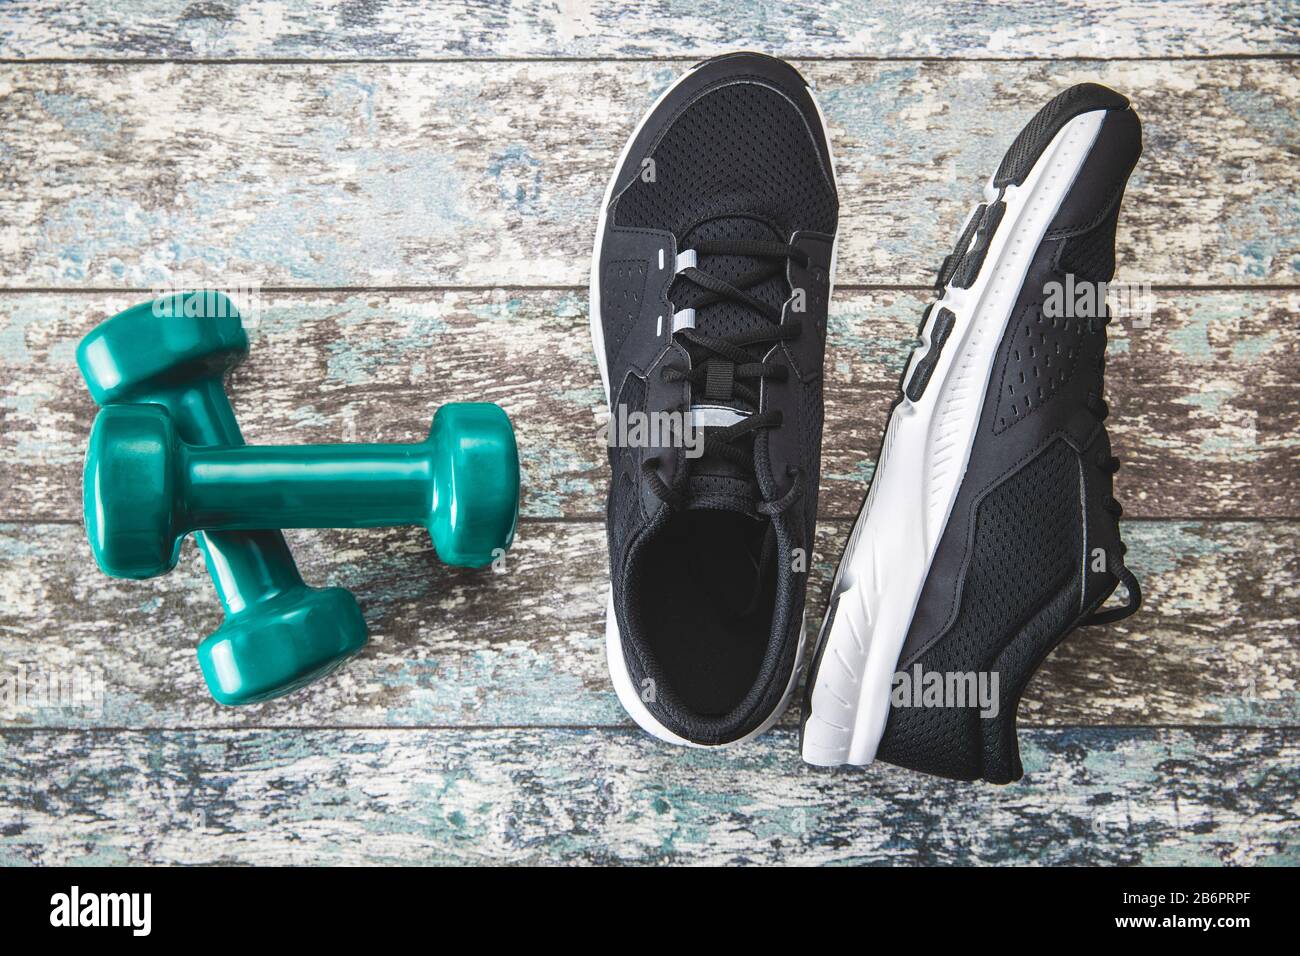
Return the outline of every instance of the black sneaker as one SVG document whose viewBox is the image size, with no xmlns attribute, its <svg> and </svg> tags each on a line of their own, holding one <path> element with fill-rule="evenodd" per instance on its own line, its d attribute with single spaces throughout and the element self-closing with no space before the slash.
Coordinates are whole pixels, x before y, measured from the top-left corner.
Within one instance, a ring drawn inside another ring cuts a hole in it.
<svg viewBox="0 0 1300 956">
<path fill-rule="evenodd" d="M 1124 563 L 1112 477 L 1117 466 L 1104 425 L 1103 374 L 1108 316 L 1104 306 L 1089 308 L 1082 290 L 1113 277 L 1116 221 L 1126 182 L 1141 152 L 1141 123 L 1123 95 L 1086 83 L 1063 92 L 1043 108 L 1016 138 L 939 272 L 935 301 L 927 310 L 884 437 L 874 479 L 839 566 L 809 677 L 803 717 L 803 759 L 817 765 L 865 764 L 877 759 L 940 776 L 1005 783 L 1022 776 L 1014 719 L 1021 692 L 1046 655 L 1076 626 L 1117 620 L 1138 609 L 1139 585 Z M 1127 590 L 1126 606 L 1098 611 L 1121 581 Z"/>
<path fill-rule="evenodd" d="M 839 205 L 824 121 L 802 77 L 787 63 L 754 53 L 737 53 L 700 63 L 668 89 L 641 122 L 622 153 L 603 202 L 593 258 L 589 304 L 594 345 L 611 410 L 611 479 L 607 515 L 612 587 L 607 622 L 607 653 L 613 682 L 623 706 L 643 728 L 666 742 L 713 746 L 749 739 L 776 722 L 792 693 L 802 655 L 805 588 L 816 513 L 823 415 L 822 366 Z"/>
</svg>

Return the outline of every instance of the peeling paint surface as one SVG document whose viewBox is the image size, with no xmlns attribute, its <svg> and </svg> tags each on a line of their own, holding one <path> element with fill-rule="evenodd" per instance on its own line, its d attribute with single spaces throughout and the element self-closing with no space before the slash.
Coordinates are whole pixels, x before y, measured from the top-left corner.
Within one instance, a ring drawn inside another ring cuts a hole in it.
<svg viewBox="0 0 1300 956">
<path fill-rule="evenodd" d="M 49 17 L 35 0 L 13 0 L 0 29 L 0 50 L 12 57 L 60 57 L 272 58 L 585 57 L 596 59 L 655 56 L 700 57 L 737 49 L 761 49 L 781 56 L 960 56 L 968 58 L 1042 56 L 1044 33 L 1052 35 L 1051 55 L 1066 57 L 1166 56 L 1299 51 L 1300 35 L 1292 8 L 1283 0 L 1244 4 L 1223 0 L 1167 0 L 1157 5 L 1136 5 L 1126 0 L 1065 0 L 1008 5 L 975 1 L 941 5 L 913 0 L 852 0 L 817 6 L 711 0 L 656 0 L 631 6 L 606 0 L 556 3 L 552 0 L 451 0 L 434 6 L 414 0 L 338 5 L 321 0 L 240 0 L 178 7 L 163 0 L 64 0 L 58 17 Z"/>
<path fill-rule="evenodd" d="M 16 772 L 0 778 L 0 806 L 24 809 L 0 831 L 0 863 L 205 863 L 399 863 L 1024 864 L 1296 865 L 1294 836 L 1296 741 L 1282 732 L 1041 730 L 1025 734 L 1025 780 L 1011 787 L 957 784 L 876 766 L 863 772 L 826 772 L 798 764 L 795 732 L 783 729 L 726 753 L 669 750 L 636 731 L 516 729 L 469 733 L 356 731 L 123 733 L 119 735 L 11 733 L 0 738 L 0 761 Z"/>
<path fill-rule="evenodd" d="M 0 124 L 8 131 L 1 198 L 0 264 L 11 286 L 75 288 L 247 282 L 286 286 L 584 285 L 591 237 L 607 174 L 640 110 L 683 69 L 681 63 L 457 62 L 247 64 L 0 64 Z M 838 284 L 928 285 L 987 176 L 1014 136 L 1041 104 L 1074 82 L 1099 81 L 1130 95 L 1144 123 L 1145 153 L 1128 187 L 1118 239 L 1120 278 L 1163 284 L 1295 284 L 1300 266 L 1300 170 L 1294 146 L 1300 79 L 1289 60 L 1107 61 L 807 61 L 798 64 L 816 87 L 834 139 L 844 222 L 838 255 Z"/>
</svg>

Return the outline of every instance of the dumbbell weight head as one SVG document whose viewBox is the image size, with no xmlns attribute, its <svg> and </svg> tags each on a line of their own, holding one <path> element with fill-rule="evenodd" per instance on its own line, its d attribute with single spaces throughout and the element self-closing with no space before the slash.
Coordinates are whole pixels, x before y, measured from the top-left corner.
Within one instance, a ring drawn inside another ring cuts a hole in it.
<svg viewBox="0 0 1300 956">
<path fill-rule="evenodd" d="M 259 604 L 257 617 L 235 616 L 199 643 L 197 654 L 201 670 L 211 693 L 218 702 L 229 705 L 256 703 L 292 692 L 330 674 L 365 647 L 368 632 L 355 596 L 346 588 L 304 588 L 300 591 L 286 591 Z"/>
<path fill-rule="evenodd" d="M 93 329 L 78 345 L 77 361 L 95 401 L 101 405 L 155 400 L 156 395 L 211 379 L 220 382 L 226 373 L 245 360 L 250 346 L 237 309 L 224 294 L 209 292 L 171 295 L 127 309 Z"/>
<path fill-rule="evenodd" d="M 183 536 L 175 533 L 176 470 L 172 461 L 179 447 L 172 418 L 157 404 L 105 406 L 95 418 L 89 439 L 83 476 L 83 511 L 92 552 L 99 567 L 109 576 L 142 579 L 169 572 L 177 563 Z"/>
<path fill-rule="evenodd" d="M 516 440 L 508 415 L 494 403 L 450 403 L 437 409 L 428 441 L 432 448 L 434 464 L 434 482 L 431 513 L 426 524 L 439 557 L 446 563 L 472 567 L 487 566 L 511 545 L 517 521 L 520 483 Z"/>
</svg>

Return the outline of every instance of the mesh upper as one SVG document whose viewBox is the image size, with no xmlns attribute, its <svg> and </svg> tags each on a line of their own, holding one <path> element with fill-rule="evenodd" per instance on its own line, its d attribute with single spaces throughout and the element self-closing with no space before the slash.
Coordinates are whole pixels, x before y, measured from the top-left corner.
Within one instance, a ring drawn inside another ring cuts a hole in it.
<svg viewBox="0 0 1300 956">
<path fill-rule="evenodd" d="M 714 89 L 698 98 L 674 121 L 653 151 L 655 182 L 637 179 L 618 198 L 614 219 L 619 226 L 670 230 L 680 240 L 696 224 L 713 218 L 747 214 L 769 222 L 785 239 L 797 229 L 834 233 L 837 216 L 837 201 L 809 129 L 795 106 L 774 89 L 757 83 L 734 83 Z"/>
<path fill-rule="evenodd" d="M 1059 263 L 1062 271 L 1074 274 L 1078 279 L 1094 282 L 1108 282 L 1113 279 L 1116 267 L 1115 243 L 1120 204 L 1117 200 L 1108 214 L 1096 227 L 1087 232 L 1067 239 L 1061 253 Z"/>
<path fill-rule="evenodd" d="M 1043 305 L 1028 305 L 1013 326 L 1015 331 L 1007 351 L 1001 378 L 997 410 L 993 420 L 994 433 L 1000 434 L 1040 409 L 1076 374 L 1080 358 L 1094 337 L 1101 340 L 1090 344 L 1095 351 L 1104 352 L 1104 330 L 1100 322 L 1090 322 L 1087 318 L 1069 317 L 1069 313 L 1079 311 L 1064 295 L 1071 289 L 1063 283 L 1062 308 L 1064 315 L 1046 316 Z M 1074 295 L 1079 297 L 1085 284 L 1093 284 L 1093 296 L 1101 292 L 1099 285 L 1113 279 L 1115 267 L 1114 245 L 1119 206 L 1117 201 L 1111 210 L 1093 229 L 1063 241 L 1058 260 L 1058 275 L 1074 275 Z M 1106 303 L 1093 301 L 1098 319 L 1105 315 Z M 1098 380 L 1093 389 L 1100 394 L 1101 384 Z"/>
<path fill-rule="evenodd" d="M 818 134 L 790 99 L 765 83 L 749 79 L 708 89 L 670 119 L 649 157 L 655 162 L 653 182 L 637 177 L 615 197 L 610 214 L 613 227 L 670 232 L 681 252 L 710 241 L 744 240 L 787 243 L 797 231 L 835 234 L 838 204 L 829 169 L 823 168 Z M 616 563 L 615 600 L 623 630 L 625 661 L 634 684 L 649 676 L 661 691 L 647 706 L 665 726 L 693 741 L 715 743 L 733 739 L 756 727 L 779 703 L 792 668 L 806 582 L 789 571 L 788 551 L 796 541 L 788 527 L 803 523 L 792 511 L 778 517 L 757 519 L 775 529 L 775 585 L 769 626 L 753 637 L 765 641 L 765 653 L 755 686 L 731 714 L 695 713 L 679 699 L 644 634 L 646 602 L 666 600 L 662 593 L 643 593 L 649 551 L 667 527 L 667 512 L 642 515 L 640 506 L 619 501 L 610 503 L 611 559 Z M 752 470 L 713 455 L 688 461 L 685 487 L 690 509 L 750 512 L 760 495 Z M 791 295 L 786 261 L 733 255 L 699 255 L 697 268 L 715 278 L 734 284 L 777 311 Z M 688 280 L 676 278 L 666 293 L 674 309 L 694 308 L 697 333 L 726 339 L 772 324 L 760 311 L 729 299 L 701 307 L 707 292 Z M 646 293 L 640 277 L 610 271 L 628 264 L 608 263 L 604 272 L 620 291 L 601 303 L 610 355 L 625 344 L 627 332 L 616 325 L 634 306 L 622 289 L 630 283 Z M 820 380 L 795 395 L 809 403 L 788 414 L 787 428 L 797 428 L 803 447 L 815 450 L 820 441 Z M 613 498 L 637 502 L 640 491 L 629 459 L 616 460 Z M 780 261 L 780 273 L 754 286 L 739 280 Z M 742 436 L 731 445 L 752 459 L 754 437 Z M 694 402 L 704 404 L 705 386 L 692 392 Z M 771 344 L 752 345 L 754 353 L 765 352 Z M 757 391 L 758 381 L 749 377 L 744 384 Z M 694 361 L 715 361 L 701 354 Z"/>
<path fill-rule="evenodd" d="M 701 334 L 728 337 L 768 324 L 768 320 L 745 305 L 725 299 L 701 309 L 696 314 L 696 328 Z M 737 239 L 785 242 L 790 236 L 780 236 L 762 222 L 744 217 L 729 217 L 708 221 L 692 229 L 680 242 L 684 248 L 690 248 L 702 241 Z M 705 272 L 732 284 L 761 264 L 749 257 L 708 255 L 699 257 L 698 267 Z M 789 285 L 783 273 L 745 290 L 778 310 L 790 295 Z M 669 297 L 675 309 L 692 308 L 708 293 L 693 283 L 679 278 L 670 286 Z"/>
</svg>

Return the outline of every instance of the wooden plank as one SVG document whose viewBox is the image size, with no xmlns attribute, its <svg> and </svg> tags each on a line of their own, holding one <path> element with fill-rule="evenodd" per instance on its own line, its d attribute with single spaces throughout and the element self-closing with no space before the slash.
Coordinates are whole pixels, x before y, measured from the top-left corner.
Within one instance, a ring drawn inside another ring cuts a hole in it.
<svg viewBox="0 0 1300 956">
<path fill-rule="evenodd" d="M 794 732 L 776 731 L 744 747 L 718 752 L 671 749 L 635 731 L 509 729 L 488 731 L 277 731 L 152 733 L 2 733 L 0 741 L 0 864 L 421 864 L 798 863 L 1215 865 L 1300 863 L 1295 817 L 1300 746 L 1289 731 L 1039 730 L 1025 735 L 1025 780 L 1007 787 L 951 783 L 881 765 L 857 772 L 821 771 L 799 764 Z"/>
<path fill-rule="evenodd" d="M 942 5 L 914 0 L 840 3 L 826 8 L 751 3 L 739 5 L 663 0 L 632 6 L 612 2 L 556 3 L 543 0 L 459 0 L 431 5 L 413 0 L 390 0 L 343 7 L 320 0 L 286 0 L 178 7 L 159 0 L 122 4 L 103 0 L 61 2 L 57 15 L 38 2 L 11 1 L 0 29 L 0 52 L 6 57 L 146 58 L 238 58 L 593 57 L 700 57 L 736 49 L 759 49 L 787 56 L 1116 57 L 1295 52 L 1300 45 L 1292 8 L 1282 0 L 1245 4 L 1223 0 L 1173 0 L 1140 6 L 1119 0 L 1075 0 L 1007 5 L 980 2 Z"/>
<path fill-rule="evenodd" d="M 443 63 L 0 65 L 0 124 L 8 132 L 0 160 L 0 268 L 11 285 L 29 288 L 148 288 L 160 282 L 328 287 L 462 285 L 585 286 L 598 202 L 624 139 L 643 110 L 683 68 L 682 62 Z M 1162 284 L 1295 283 L 1300 252 L 1300 168 L 1293 151 L 1300 77 L 1290 60 L 1183 60 L 1127 62 L 812 62 L 801 64 L 818 89 L 832 130 L 842 202 L 839 284 L 927 285 L 1008 143 L 1040 105 L 1069 84 L 1094 79 L 1132 95 L 1145 122 L 1146 152 L 1130 186 L 1118 240 L 1122 277 Z"/>
<path fill-rule="evenodd" d="M 287 699 L 240 710 L 218 708 L 203 688 L 193 652 L 198 640 L 221 622 L 219 611 L 195 549 L 187 544 L 181 567 L 149 583 L 107 579 L 94 568 L 80 527 L 68 524 L 0 525 L 0 725 L 45 727 L 426 726 L 629 725 L 608 681 L 603 644 L 603 617 L 608 578 L 604 530 L 598 523 L 524 523 L 502 574 L 452 569 L 437 563 L 423 530 L 295 532 L 289 535 L 308 582 L 348 586 L 359 596 L 373 639 L 364 654 L 335 676 Z M 1146 602 L 1140 614 L 1117 626 L 1081 630 L 1059 648 L 1030 686 L 1019 714 L 1027 725 L 1295 725 L 1300 719 L 1296 664 L 1300 524 L 1292 522 L 1127 522 L 1129 561 L 1142 581 Z M 850 523 L 821 524 L 810 582 L 809 623 L 820 622 L 830 581 Z M 55 678 L 85 693 L 47 700 L 43 690 Z M 15 696 L 19 682 L 32 689 L 23 700 Z M 5 708 L 5 677 L 13 685 Z"/>
<path fill-rule="evenodd" d="M 248 439 L 265 443 L 416 440 L 425 433 L 436 406 L 449 400 L 491 400 L 501 402 L 516 421 L 523 465 L 523 513 L 529 517 L 599 517 L 603 515 L 608 460 L 597 436 L 597 413 L 604 403 L 590 346 L 584 295 L 565 291 L 266 294 L 252 329 L 252 357 L 234 376 L 230 391 Z M 1128 513 L 1137 517 L 1296 516 L 1300 477 L 1295 468 L 1300 395 L 1296 390 L 1300 291 L 1160 292 L 1149 329 L 1114 324 L 1107 385 L 1114 412 L 1108 424 L 1118 452 L 1126 461 L 1117 486 Z M 0 294 L 0 519 L 73 518 L 80 514 L 80 473 L 93 407 L 72 361 L 76 342 L 94 323 L 140 299 L 138 294 Z M 828 517 L 856 516 L 924 303 L 925 292 L 837 293 L 832 306 L 820 513 Z"/>
</svg>

